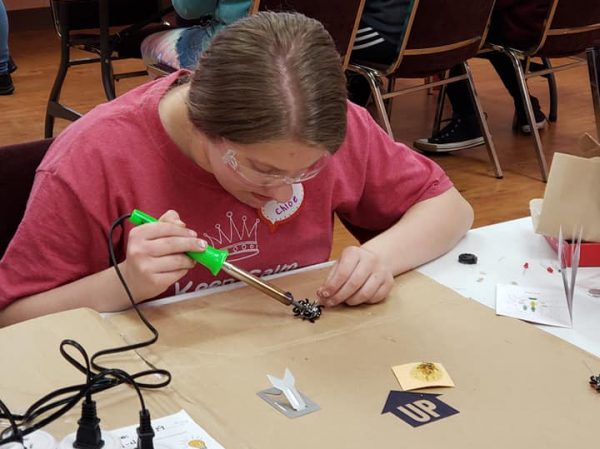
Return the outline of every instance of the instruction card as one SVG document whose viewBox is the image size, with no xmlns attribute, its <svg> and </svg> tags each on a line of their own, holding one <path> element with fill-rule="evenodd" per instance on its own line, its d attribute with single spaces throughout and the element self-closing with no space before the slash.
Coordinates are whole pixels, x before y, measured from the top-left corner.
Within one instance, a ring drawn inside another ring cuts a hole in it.
<svg viewBox="0 0 600 449">
<path fill-rule="evenodd" d="M 571 311 L 569 309 L 569 304 L 565 297 L 565 292 L 560 289 L 525 287 L 514 285 L 498 284 L 496 292 L 496 314 L 517 318 L 534 323 L 562 327 L 572 327 Z"/>
<path fill-rule="evenodd" d="M 193 421 L 186 411 L 182 410 L 175 414 L 152 420 L 152 426 L 155 432 L 154 445 L 155 449 L 224 449 L 224 447 L 215 440 L 201 427 Z M 110 432 L 120 443 L 121 449 L 135 449 L 137 446 L 137 441 L 138 437 L 136 432 L 138 424 L 114 430 Z"/>
</svg>

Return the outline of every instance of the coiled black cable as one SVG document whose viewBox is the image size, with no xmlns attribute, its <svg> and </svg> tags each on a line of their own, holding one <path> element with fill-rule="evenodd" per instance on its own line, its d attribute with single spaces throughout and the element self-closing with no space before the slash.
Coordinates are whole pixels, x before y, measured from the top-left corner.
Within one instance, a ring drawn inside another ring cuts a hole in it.
<svg viewBox="0 0 600 449">
<path fill-rule="evenodd" d="M 167 386 L 171 380 L 171 373 L 164 369 L 154 368 L 131 374 L 117 368 L 107 368 L 97 363 L 96 359 L 104 356 L 137 349 L 151 345 L 157 341 L 159 334 L 155 327 L 148 321 L 139 308 L 118 266 L 112 238 L 115 229 L 131 216 L 126 213 L 114 221 L 111 225 L 108 235 L 108 249 L 110 261 L 118 276 L 137 315 L 152 334 L 152 337 L 145 341 L 98 351 L 90 358 L 84 348 L 77 341 L 70 339 L 62 340 L 59 350 L 62 356 L 74 367 L 86 376 L 86 383 L 68 386 L 54 390 L 36 401 L 22 414 L 15 414 L 11 412 L 4 402 L 0 401 L 0 419 L 8 420 L 9 426 L 0 433 L 0 445 L 12 442 L 22 442 L 24 436 L 44 427 L 66 413 L 84 398 L 91 399 L 92 395 L 125 383 L 133 387 L 139 397 L 141 408 L 140 415 L 149 416 L 141 391 L 142 388 L 149 389 L 161 388 Z M 67 352 L 66 347 L 74 347 L 84 359 L 84 365 Z M 144 377 L 157 375 L 163 377 L 163 381 L 146 383 L 137 380 Z"/>
</svg>

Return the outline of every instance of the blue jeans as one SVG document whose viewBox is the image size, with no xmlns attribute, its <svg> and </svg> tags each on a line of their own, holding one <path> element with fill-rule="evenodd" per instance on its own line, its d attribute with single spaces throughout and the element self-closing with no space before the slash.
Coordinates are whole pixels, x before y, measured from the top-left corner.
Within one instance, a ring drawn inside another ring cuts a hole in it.
<svg viewBox="0 0 600 449">
<path fill-rule="evenodd" d="M 180 64 L 180 67 L 194 70 L 201 55 L 208 45 L 213 36 L 220 26 L 216 24 L 208 24 L 189 27 L 183 30 L 176 44 L 176 50 Z"/>
<path fill-rule="evenodd" d="M 8 72 L 9 53 L 8 42 L 8 19 L 5 6 L 2 0 L 0 0 L 0 74 Z"/>
</svg>

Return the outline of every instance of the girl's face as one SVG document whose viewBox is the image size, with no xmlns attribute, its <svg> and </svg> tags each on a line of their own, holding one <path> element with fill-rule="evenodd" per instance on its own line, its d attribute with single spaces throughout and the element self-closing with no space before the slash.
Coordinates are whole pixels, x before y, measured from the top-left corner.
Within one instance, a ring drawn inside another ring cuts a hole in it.
<svg viewBox="0 0 600 449">
<path fill-rule="evenodd" d="M 285 139 L 255 144 L 240 144 L 221 139 L 208 142 L 206 154 L 212 172 L 222 187 L 239 200 L 252 207 L 257 208 L 272 200 L 283 202 L 289 199 L 292 194 L 291 184 L 309 179 L 315 176 L 325 164 L 329 157 L 329 153 L 324 149 Z"/>
</svg>

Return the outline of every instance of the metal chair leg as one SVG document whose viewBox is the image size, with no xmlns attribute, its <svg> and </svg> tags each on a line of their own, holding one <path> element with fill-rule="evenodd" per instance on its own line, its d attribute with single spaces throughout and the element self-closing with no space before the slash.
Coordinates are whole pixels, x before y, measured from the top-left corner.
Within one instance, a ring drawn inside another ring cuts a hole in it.
<svg viewBox="0 0 600 449">
<path fill-rule="evenodd" d="M 438 96 L 437 107 L 434 119 L 433 127 L 432 132 L 432 137 L 438 134 L 440 130 L 441 126 L 442 119 L 445 100 L 446 94 L 447 84 L 442 84 L 438 92 Z M 446 80 L 449 76 L 449 71 L 445 71 L 443 76 Z"/>
<path fill-rule="evenodd" d="M 373 73 L 369 72 L 367 76 L 374 100 L 381 119 L 383 121 L 384 127 L 390 138 L 394 139 L 394 137 L 390 122 L 381 93 L 381 91 L 378 84 L 377 79 Z"/>
<path fill-rule="evenodd" d="M 388 115 L 388 119 L 389 117 L 391 121 L 392 108 L 392 104 L 393 98 L 388 99 L 384 101 L 386 107 L 386 111 Z M 393 92 L 395 89 L 396 79 L 395 77 L 392 77 L 388 78 L 388 85 L 387 92 Z"/>
<path fill-rule="evenodd" d="M 550 109 L 548 119 L 551 122 L 556 122 L 557 120 L 558 95 L 556 81 L 554 73 L 550 73 L 544 76 L 547 78 L 549 90 Z M 546 69 L 551 69 L 552 67 L 549 58 L 543 57 L 542 60 L 543 64 Z"/>
<path fill-rule="evenodd" d="M 363 66 L 356 65 L 352 65 L 348 67 L 348 69 L 357 73 L 366 78 L 369 84 L 371 91 L 380 119 L 383 123 L 383 128 L 393 140 L 394 138 L 389 118 L 387 114 L 385 105 L 382 97 L 380 85 L 376 73 L 372 70 Z"/>
<path fill-rule="evenodd" d="M 57 74 L 50 93 L 47 105 L 44 128 L 44 132 L 45 138 L 49 138 L 53 136 L 53 132 L 55 120 L 55 116 L 53 113 L 53 106 L 58 104 L 62 87 L 66 77 L 70 62 L 70 48 L 68 44 L 68 36 L 63 32 L 61 36 L 61 45 L 60 60 Z"/>
<path fill-rule="evenodd" d="M 54 117 L 47 112 L 45 117 L 44 128 L 44 137 L 46 138 L 50 138 L 53 136 L 53 132 L 55 121 Z"/>
<path fill-rule="evenodd" d="M 101 68 L 102 82 L 105 93 L 107 100 L 112 100 L 116 98 L 116 93 L 112 63 L 109 55 L 108 57 L 103 56 L 101 62 Z"/>
<path fill-rule="evenodd" d="M 548 170 L 539 133 L 537 127 L 529 92 L 524 73 L 523 68 L 517 56 L 510 50 L 506 49 L 504 52 L 510 59 L 517 75 L 517 79 L 521 96 L 525 107 L 526 116 L 531 130 L 531 135 L 533 139 L 543 181 L 546 182 L 548 175 Z"/>
<path fill-rule="evenodd" d="M 112 50 L 110 41 L 109 20 L 109 4 L 108 0 L 100 0 L 98 4 L 100 43 L 100 60 L 102 81 L 105 93 L 108 100 L 116 98 L 111 58 L 112 54 Z"/>
<path fill-rule="evenodd" d="M 500 179 L 503 178 L 503 174 L 497 155 L 491 134 L 480 102 L 477 94 L 468 62 L 464 62 L 462 65 L 468 80 L 469 90 L 473 103 L 474 103 L 479 123 L 481 128 L 488 153 L 489 158 L 493 166 L 495 172 L 496 178 Z"/>
<path fill-rule="evenodd" d="M 600 139 L 600 48 L 591 48 L 587 50 L 587 56 L 588 68 L 592 98 L 594 109 L 597 134 L 597 138 Z"/>
</svg>

